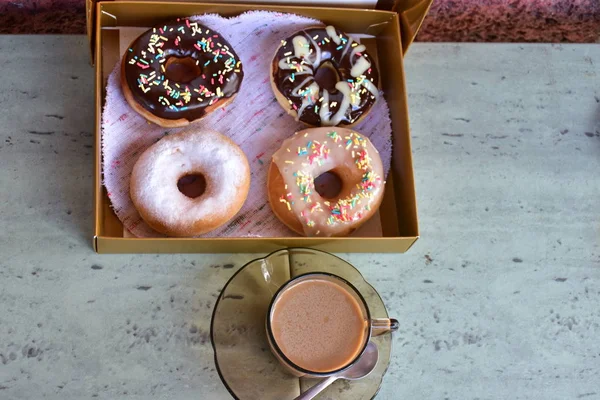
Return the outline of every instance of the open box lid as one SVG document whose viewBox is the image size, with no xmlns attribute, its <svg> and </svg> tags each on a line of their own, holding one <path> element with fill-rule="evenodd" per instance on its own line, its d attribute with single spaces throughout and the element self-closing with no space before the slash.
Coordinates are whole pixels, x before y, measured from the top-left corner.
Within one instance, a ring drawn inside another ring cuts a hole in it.
<svg viewBox="0 0 600 400">
<path fill-rule="evenodd" d="M 227 0 L 223 1 L 219 0 L 199 0 L 203 3 L 217 3 L 221 2 L 260 5 L 266 5 L 280 4 L 316 7 L 332 7 L 355 8 L 387 10 L 396 11 L 399 15 L 400 25 L 402 37 L 402 46 L 405 54 L 410 45 L 413 41 L 430 7 L 433 0 L 316 0 Z M 94 31 L 97 9 L 96 5 L 100 0 L 86 0 L 87 34 L 90 46 L 92 64 L 94 64 L 95 44 Z M 197 0 L 177 0 L 180 1 L 189 2 Z M 118 0 L 101 0 L 104 1 L 120 1 Z M 139 0 L 142 1 L 153 1 L 151 0 Z"/>
</svg>

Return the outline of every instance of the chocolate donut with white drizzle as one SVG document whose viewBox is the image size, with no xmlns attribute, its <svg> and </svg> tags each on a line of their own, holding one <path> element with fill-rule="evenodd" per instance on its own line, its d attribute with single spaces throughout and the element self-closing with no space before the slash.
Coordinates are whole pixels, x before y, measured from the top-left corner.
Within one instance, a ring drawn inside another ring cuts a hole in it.
<svg viewBox="0 0 600 400">
<path fill-rule="evenodd" d="M 366 51 L 366 47 L 333 26 L 308 28 L 300 31 L 283 41 L 276 53 L 271 65 L 272 87 L 279 102 L 294 118 L 311 126 L 352 126 L 367 114 L 379 96 L 378 86 L 379 76 L 374 61 Z M 329 69 L 329 74 L 321 74 L 324 69 Z"/>
</svg>

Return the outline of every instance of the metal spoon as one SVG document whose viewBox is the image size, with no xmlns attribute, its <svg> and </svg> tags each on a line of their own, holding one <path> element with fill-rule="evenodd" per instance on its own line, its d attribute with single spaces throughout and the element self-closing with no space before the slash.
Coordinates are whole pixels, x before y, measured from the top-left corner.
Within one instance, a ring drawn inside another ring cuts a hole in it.
<svg viewBox="0 0 600 400">
<path fill-rule="evenodd" d="M 295 400 L 308 400 L 312 399 L 322 391 L 338 379 L 357 380 L 365 377 L 371 373 L 376 367 L 378 360 L 378 349 L 374 342 L 369 342 L 363 354 L 357 362 L 350 368 L 335 375 L 333 375 L 323 380 L 306 391 L 296 398 Z"/>
</svg>

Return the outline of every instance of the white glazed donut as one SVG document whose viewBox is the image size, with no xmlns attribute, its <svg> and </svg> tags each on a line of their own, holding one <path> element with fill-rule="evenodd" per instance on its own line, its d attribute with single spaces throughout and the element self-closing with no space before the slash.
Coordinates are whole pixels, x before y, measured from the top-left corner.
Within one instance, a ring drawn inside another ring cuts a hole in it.
<svg viewBox="0 0 600 400">
<path fill-rule="evenodd" d="M 248 194 L 250 181 L 250 168 L 246 157 L 241 149 L 228 138 L 214 131 L 204 131 L 200 132 L 188 131 L 164 137 L 145 151 L 134 165 L 130 183 L 130 195 L 137 210 L 148 225 L 157 231 L 169 236 L 186 237 L 199 235 L 215 229 L 233 218 L 242 206 Z M 195 198 L 186 197 L 178 188 L 179 179 L 189 175 L 202 175 L 206 183 L 204 193 Z"/>
<path fill-rule="evenodd" d="M 346 128 L 336 128 L 320 127 L 300 131 L 284 141 L 280 149 L 273 154 L 268 173 L 267 185 L 269 202 L 274 213 L 284 224 L 297 233 L 307 236 L 348 236 L 375 214 L 383 198 L 385 186 L 383 165 L 377 151 L 368 138 L 357 132 Z M 316 190 L 315 179 L 326 172 L 336 175 L 342 184 L 337 196 L 325 198 Z"/>
</svg>

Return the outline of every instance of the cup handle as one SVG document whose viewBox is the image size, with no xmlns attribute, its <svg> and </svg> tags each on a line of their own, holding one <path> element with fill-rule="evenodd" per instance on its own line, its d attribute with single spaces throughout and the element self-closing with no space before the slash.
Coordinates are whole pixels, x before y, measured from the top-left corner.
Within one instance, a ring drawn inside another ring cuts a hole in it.
<svg viewBox="0 0 600 400">
<path fill-rule="evenodd" d="M 399 322 L 395 319 L 391 318 L 375 318 L 371 320 L 371 336 L 377 336 L 381 335 L 385 333 L 392 332 L 398 330 L 399 326 Z"/>
</svg>

